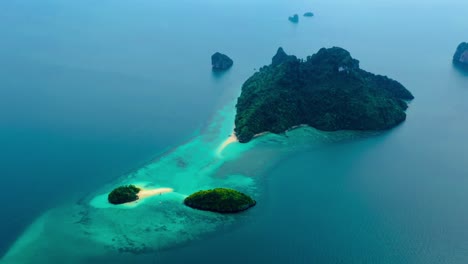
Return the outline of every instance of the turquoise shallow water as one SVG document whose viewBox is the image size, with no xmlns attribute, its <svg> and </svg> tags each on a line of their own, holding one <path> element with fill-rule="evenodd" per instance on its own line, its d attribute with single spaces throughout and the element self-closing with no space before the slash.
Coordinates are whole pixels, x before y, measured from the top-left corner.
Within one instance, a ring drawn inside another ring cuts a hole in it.
<svg viewBox="0 0 468 264">
<path fill-rule="evenodd" d="M 183 205 L 183 199 L 188 195 L 198 190 L 219 187 L 233 188 L 255 197 L 260 197 L 259 177 L 280 158 L 308 147 L 325 145 L 369 136 L 373 134 L 352 132 L 326 133 L 306 127 L 298 128 L 287 133 L 287 136 L 265 135 L 248 144 L 233 143 L 222 148 L 223 143 L 233 129 L 234 113 L 234 104 L 228 104 L 225 108 L 217 113 L 206 130 L 186 143 L 169 151 L 153 162 L 94 193 L 77 201 L 49 211 L 40 217 L 9 250 L 3 261 L 7 263 L 27 263 L 32 261 L 38 263 L 57 263 L 65 261 L 72 263 L 82 263 L 94 258 L 119 254 L 126 256 L 130 254 L 154 256 L 155 253 L 191 242 L 196 243 L 200 238 L 231 226 L 235 223 L 253 221 L 252 214 L 248 213 L 225 215 L 194 210 Z M 147 188 L 173 188 L 174 192 L 158 195 L 127 205 L 110 205 L 107 201 L 107 194 L 115 187 L 124 184 L 133 184 Z M 77 244 L 81 251 L 76 252 Z"/>
<path fill-rule="evenodd" d="M 2 197 L 16 202 L 6 204 L 1 228 L 6 239 L 4 263 L 124 263 L 139 261 L 183 263 L 196 262 L 259 263 L 466 263 L 468 254 L 467 213 L 467 145 L 463 139 L 468 132 L 467 117 L 468 76 L 452 68 L 450 60 L 456 45 L 466 38 L 468 4 L 463 1 L 426 1 L 423 7 L 419 1 L 279 1 L 137 1 L 82 1 L 78 2 L 47 0 L 40 3 L 25 1 L 0 3 L 0 31 L 5 39 L 1 42 L 0 117 L 2 183 L 12 187 Z M 278 46 L 283 46 L 287 52 L 303 57 L 322 47 L 334 45 L 348 49 L 365 70 L 388 75 L 400 81 L 415 94 L 416 100 L 411 103 L 407 120 L 402 126 L 382 134 L 324 133 L 305 128 L 292 131 L 285 136 L 264 135 L 248 145 L 233 144 L 220 154 L 216 151 L 232 130 L 233 103 L 243 81 L 258 67 L 268 62 Z M 193 191 L 219 185 L 236 187 L 254 196 L 258 203 L 256 207 L 240 215 L 223 216 L 191 210 L 180 205 L 183 197 Z M 119 184 L 136 182 L 156 187 L 171 187 L 176 192 L 148 199 L 133 208 L 107 208 L 98 198 Z M 235 65 L 226 75 L 213 76 L 209 68 L 209 56 L 218 49 L 234 57 Z M 317 16 L 293 26 L 286 19 L 289 14 L 313 10 Z"/>
</svg>

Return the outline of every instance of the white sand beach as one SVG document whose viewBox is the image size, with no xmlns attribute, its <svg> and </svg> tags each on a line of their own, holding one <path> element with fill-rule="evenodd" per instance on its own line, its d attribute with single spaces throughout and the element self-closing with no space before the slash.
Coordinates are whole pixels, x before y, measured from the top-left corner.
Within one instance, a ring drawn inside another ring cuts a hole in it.
<svg viewBox="0 0 468 264">
<path fill-rule="evenodd" d="M 138 194 L 139 200 L 140 200 L 157 195 L 160 195 L 166 193 L 173 192 L 173 189 L 171 188 L 165 188 L 149 189 L 139 188 L 141 189 L 139 193 Z"/>
<path fill-rule="evenodd" d="M 233 143 L 238 142 L 238 140 L 234 132 L 232 132 L 232 133 L 220 146 L 217 151 L 218 154 L 221 154 L 224 149 L 228 146 Z"/>
</svg>

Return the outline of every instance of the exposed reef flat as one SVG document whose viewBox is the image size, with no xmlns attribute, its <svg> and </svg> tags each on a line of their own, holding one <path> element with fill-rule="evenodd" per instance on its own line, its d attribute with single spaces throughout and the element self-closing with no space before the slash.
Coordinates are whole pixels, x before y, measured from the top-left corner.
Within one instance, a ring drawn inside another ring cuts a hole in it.
<svg viewBox="0 0 468 264">
<path fill-rule="evenodd" d="M 294 56 L 286 54 L 283 49 L 279 48 L 270 65 L 263 67 L 245 82 L 242 87 L 242 92 L 236 104 L 235 133 L 240 142 L 249 142 L 255 135 L 265 132 L 282 133 L 292 127 L 305 124 L 324 131 L 351 130 L 385 130 L 396 126 L 406 119 L 407 100 L 413 100 L 413 95 L 402 84 L 385 76 L 372 74 L 359 68 L 359 61 L 351 57 L 349 52 L 341 48 L 335 47 L 329 49 L 323 48 L 317 53 L 302 61 Z"/>
</svg>

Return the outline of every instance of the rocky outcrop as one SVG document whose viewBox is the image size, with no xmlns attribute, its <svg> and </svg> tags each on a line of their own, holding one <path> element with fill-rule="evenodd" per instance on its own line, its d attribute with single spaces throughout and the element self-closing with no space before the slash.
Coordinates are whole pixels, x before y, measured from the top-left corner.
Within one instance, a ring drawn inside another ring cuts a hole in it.
<svg viewBox="0 0 468 264">
<path fill-rule="evenodd" d="M 250 141 L 255 135 L 265 132 L 282 133 L 293 127 L 305 124 L 323 131 L 350 130 L 385 130 L 396 126 L 406 119 L 407 101 L 415 97 L 400 83 L 385 76 L 377 75 L 360 69 L 358 60 L 352 58 L 349 52 L 341 48 L 335 47 L 327 49 L 323 48 L 317 53 L 304 60 L 298 59 L 294 56 L 286 54 L 283 49 L 279 48 L 270 65 L 263 67 L 243 84 L 242 92 L 236 104 L 235 131 L 238 140 L 242 143 Z"/>
<path fill-rule="evenodd" d="M 468 70 L 468 43 L 464 42 L 458 46 L 453 58 L 453 63 L 458 66 L 460 66 Z"/>
<path fill-rule="evenodd" d="M 211 56 L 212 66 L 213 71 L 224 71 L 232 67 L 233 63 L 233 60 L 226 55 L 218 52 L 217 52 Z"/>
<path fill-rule="evenodd" d="M 299 21 L 299 16 L 297 14 L 293 14 L 295 15 L 289 17 L 288 20 L 293 23 L 298 23 Z"/>
</svg>

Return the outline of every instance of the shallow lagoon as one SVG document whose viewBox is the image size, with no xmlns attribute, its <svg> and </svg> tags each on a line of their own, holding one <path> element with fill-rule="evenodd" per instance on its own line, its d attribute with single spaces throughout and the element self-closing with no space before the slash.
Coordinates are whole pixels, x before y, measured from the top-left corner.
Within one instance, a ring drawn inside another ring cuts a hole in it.
<svg viewBox="0 0 468 264">
<path fill-rule="evenodd" d="M 153 255 L 157 252 L 196 241 L 217 231 L 228 229 L 236 222 L 254 222 L 249 211 L 238 214 L 220 214 L 196 210 L 183 206 L 183 199 L 188 195 L 199 190 L 220 187 L 227 187 L 239 190 L 255 197 L 261 197 L 261 176 L 277 160 L 302 149 L 369 136 L 376 133 L 361 133 L 353 132 L 325 133 L 306 127 L 300 127 L 290 131 L 284 136 L 269 134 L 261 136 L 249 144 L 232 143 L 226 146 L 223 143 L 232 131 L 234 118 L 234 104 L 230 104 L 216 114 L 211 124 L 202 133 L 186 143 L 164 154 L 156 160 L 97 192 L 81 199 L 76 203 L 48 211 L 35 222 L 12 247 L 3 260 L 8 263 L 26 263 L 33 259 L 37 263 L 69 261 L 84 262 L 91 258 L 117 254 Z M 165 193 L 124 205 L 110 205 L 107 200 L 107 194 L 118 185 L 133 184 L 149 188 L 173 188 L 175 192 Z M 80 250 L 76 251 L 78 243 Z"/>
</svg>

